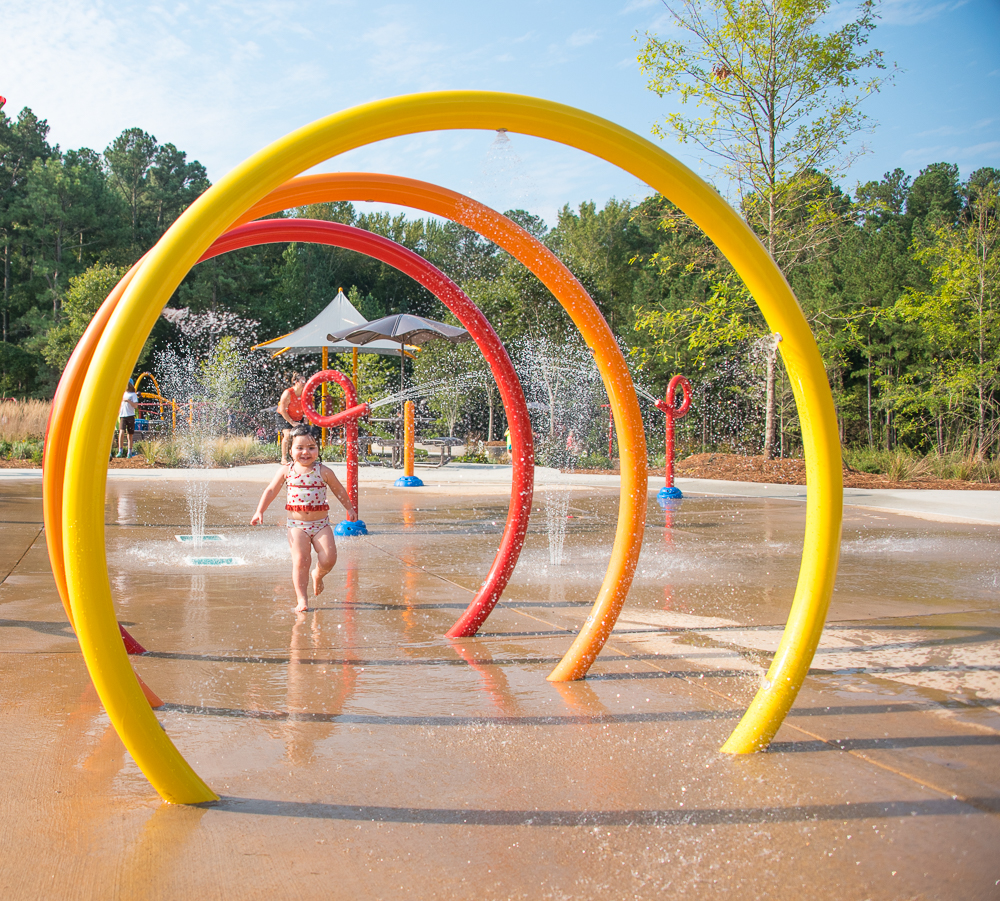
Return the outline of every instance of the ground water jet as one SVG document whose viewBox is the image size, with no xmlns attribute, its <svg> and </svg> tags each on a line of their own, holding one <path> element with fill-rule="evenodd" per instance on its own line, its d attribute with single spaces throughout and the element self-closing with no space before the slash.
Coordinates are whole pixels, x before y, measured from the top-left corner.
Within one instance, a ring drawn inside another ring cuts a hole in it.
<svg viewBox="0 0 1000 901">
<path fill-rule="evenodd" d="M 547 486 L 542 492 L 545 507 L 549 557 L 549 563 L 553 565 L 561 565 L 563 561 L 563 553 L 567 528 L 569 503 L 571 491 L 569 487 L 553 486 Z"/>
</svg>

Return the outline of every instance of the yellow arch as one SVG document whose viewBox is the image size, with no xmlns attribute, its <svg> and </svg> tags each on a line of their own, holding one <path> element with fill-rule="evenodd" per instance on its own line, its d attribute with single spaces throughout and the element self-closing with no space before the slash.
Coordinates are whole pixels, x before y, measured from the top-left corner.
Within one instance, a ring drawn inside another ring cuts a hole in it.
<svg viewBox="0 0 1000 901">
<path fill-rule="evenodd" d="M 452 129 L 505 129 L 549 139 L 590 152 L 641 178 L 684 210 L 713 240 L 738 271 L 757 300 L 770 328 L 783 334 L 781 350 L 799 408 L 809 486 L 803 559 L 789 620 L 766 681 L 723 750 L 737 753 L 765 746 L 776 731 L 805 677 L 821 632 L 836 573 L 842 509 L 839 442 L 832 400 L 817 347 L 787 284 L 751 231 L 711 188 L 658 147 L 619 126 L 573 108 L 532 98 L 485 92 L 445 92 L 390 99 L 357 107 L 305 126 L 255 154 L 221 180 L 184 213 L 150 253 L 110 318 L 82 387 L 67 453 L 67 480 L 63 502 L 64 548 L 71 605 L 86 663 L 111 720 L 140 768 L 165 800 L 195 804 L 215 797 L 168 740 L 141 693 L 118 637 L 104 553 L 103 506 L 106 477 L 106 454 L 119 396 L 146 337 L 173 290 L 211 242 L 250 207 L 286 180 L 336 155 L 372 142 L 406 134 Z M 637 507 L 644 508 L 647 488 L 643 483 Z"/>
</svg>

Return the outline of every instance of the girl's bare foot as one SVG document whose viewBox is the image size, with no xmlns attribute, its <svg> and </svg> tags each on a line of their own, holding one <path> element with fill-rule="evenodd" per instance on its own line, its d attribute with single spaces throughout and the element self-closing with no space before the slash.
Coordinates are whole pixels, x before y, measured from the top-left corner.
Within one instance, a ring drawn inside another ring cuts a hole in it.
<svg viewBox="0 0 1000 901">
<path fill-rule="evenodd" d="M 307 601 L 303 600 L 296 605 L 295 610 L 296 613 L 303 613 L 308 611 L 308 606 Z"/>
<path fill-rule="evenodd" d="M 319 596 L 324 590 L 324 576 L 320 574 L 318 568 L 313 571 L 312 578 L 314 591 L 314 595 Z"/>
</svg>

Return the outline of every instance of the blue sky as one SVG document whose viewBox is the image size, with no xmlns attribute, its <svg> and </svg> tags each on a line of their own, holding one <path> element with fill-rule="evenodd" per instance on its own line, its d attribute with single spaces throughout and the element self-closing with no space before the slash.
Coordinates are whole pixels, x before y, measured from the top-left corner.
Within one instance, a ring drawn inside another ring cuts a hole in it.
<svg viewBox="0 0 1000 901">
<path fill-rule="evenodd" d="M 669 22 L 661 0 L 513 0 L 492 4 L 459 3 L 454 0 L 384 3 L 371 0 L 221 0 L 203 3 L 162 5 L 126 0 L 5 0 L 0 38 L 0 90 L 11 116 L 27 105 L 51 123 L 51 139 L 65 148 L 88 146 L 101 151 L 123 129 L 137 125 L 205 164 L 213 180 L 268 142 L 316 118 L 370 100 L 425 90 L 484 89 L 529 94 L 580 107 L 649 137 L 651 125 L 674 107 L 650 92 L 636 62 L 637 36 L 648 30 L 665 35 Z M 899 166 L 914 175 L 931 161 L 957 162 L 964 176 L 981 165 L 1000 166 L 1000 0 L 886 0 L 872 44 L 901 68 L 895 82 L 864 107 L 880 126 L 866 141 L 872 150 L 842 180 L 847 189 Z M 577 151 L 514 134 L 507 147 L 494 147 L 495 134 L 469 131 L 400 138 L 350 153 L 322 168 L 389 172 L 440 183 L 502 209 L 524 206 L 552 222 L 559 206 L 612 197 L 639 199 L 650 191 L 629 175 Z M 703 175 L 711 175 L 695 148 L 665 141 L 661 145 Z"/>
</svg>

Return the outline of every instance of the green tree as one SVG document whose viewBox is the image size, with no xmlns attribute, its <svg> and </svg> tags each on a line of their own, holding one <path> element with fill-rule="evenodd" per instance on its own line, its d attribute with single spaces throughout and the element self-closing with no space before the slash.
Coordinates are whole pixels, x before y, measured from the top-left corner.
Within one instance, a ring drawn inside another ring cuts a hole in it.
<svg viewBox="0 0 1000 901">
<path fill-rule="evenodd" d="M 634 288 L 641 270 L 631 262 L 643 252 L 650 253 L 653 248 L 643 235 L 631 204 L 611 198 L 599 212 L 593 202 L 583 202 L 575 213 L 566 205 L 559 211 L 557 224 L 549 242 L 594 300 L 616 335 L 631 338 Z"/>
<path fill-rule="evenodd" d="M 835 30 L 825 31 L 823 20 L 830 10 L 830 0 L 678 0 L 666 3 L 685 40 L 661 39 L 647 33 L 638 59 L 657 95 L 676 94 L 683 104 L 694 102 L 703 116 L 670 113 L 653 133 L 672 133 L 703 148 L 718 162 L 717 169 L 735 188 L 744 214 L 786 275 L 792 261 L 802 262 L 803 248 L 827 244 L 824 234 L 837 225 L 837 215 L 823 205 L 812 205 L 804 223 L 794 213 L 816 190 L 816 173 L 831 179 L 844 172 L 859 151 L 853 139 L 871 125 L 859 104 L 884 83 L 882 52 L 864 49 L 877 18 L 875 0 L 864 0 L 855 19 Z M 768 357 L 764 456 L 773 456 L 776 425 L 774 387 L 777 350 Z"/>
<path fill-rule="evenodd" d="M 108 265 L 96 264 L 80 275 L 70 279 L 63 306 L 63 316 L 60 322 L 49 330 L 42 354 L 46 362 L 59 372 L 64 368 L 73 350 L 97 311 L 126 272 L 125 268 Z"/>
<path fill-rule="evenodd" d="M 187 207 L 210 186 L 205 168 L 198 160 L 187 162 L 186 153 L 170 143 L 158 147 L 148 172 L 148 202 L 151 214 L 150 224 L 156 238 L 163 234 Z"/>
<path fill-rule="evenodd" d="M 96 154 L 84 149 L 34 160 L 28 179 L 23 204 L 22 222 L 31 240 L 32 268 L 36 275 L 44 278 L 51 305 L 53 321 L 58 317 L 64 286 L 68 277 L 83 270 L 85 257 L 92 258 L 94 250 L 108 242 L 101 240 L 100 232 L 109 214 L 113 217 L 119 210 L 110 200 Z"/>
<path fill-rule="evenodd" d="M 914 374 L 909 387 L 899 400 L 900 406 L 924 408 L 943 431 L 945 421 L 963 423 L 970 453 L 982 456 L 997 442 L 1000 431 L 1000 173 L 990 168 L 973 174 L 965 188 L 966 205 L 954 224 L 945 220 L 931 230 L 928 242 L 917 245 L 916 256 L 930 271 L 930 290 L 909 290 L 896 303 L 897 314 L 905 321 L 918 323 L 925 336 L 930 358 L 926 371 Z"/>
<path fill-rule="evenodd" d="M 422 394 L 428 407 L 437 415 L 436 425 L 450 436 L 454 436 L 456 426 L 462 414 L 470 404 L 483 378 L 484 361 L 478 347 L 472 342 L 453 344 L 443 341 L 433 341 L 423 346 L 414 361 L 414 386 L 422 389 Z"/>
<path fill-rule="evenodd" d="M 158 150 L 156 139 L 139 128 L 130 128 L 121 133 L 104 151 L 104 157 L 108 170 L 109 181 L 125 202 L 129 218 L 132 250 L 137 256 L 141 244 L 140 221 L 142 207 L 148 184 L 148 174 Z"/>
<path fill-rule="evenodd" d="M 53 153 L 46 140 L 49 129 L 46 120 L 39 120 L 30 109 L 24 108 L 14 122 L 0 109 L 0 250 L 3 256 L 3 287 L 0 325 L 3 343 L 8 342 L 12 304 L 12 296 L 15 288 L 14 261 L 19 241 L 18 233 L 29 174 L 35 161 L 49 157 Z"/>
</svg>

